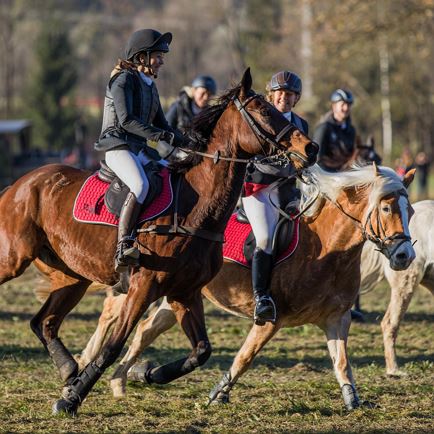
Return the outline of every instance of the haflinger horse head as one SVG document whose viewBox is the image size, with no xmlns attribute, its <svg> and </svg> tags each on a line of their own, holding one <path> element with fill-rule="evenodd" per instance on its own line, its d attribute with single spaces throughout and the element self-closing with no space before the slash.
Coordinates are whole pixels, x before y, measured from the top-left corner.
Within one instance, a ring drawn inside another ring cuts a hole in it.
<svg viewBox="0 0 434 434">
<path fill-rule="evenodd" d="M 409 221 L 414 212 L 409 200 L 407 192 L 407 188 L 413 180 L 416 169 L 412 169 L 405 174 L 402 180 L 402 188 L 394 189 L 379 198 L 378 202 L 376 207 L 371 206 L 366 217 L 366 221 L 364 227 L 367 238 L 376 244 L 378 249 L 389 259 L 390 267 L 396 271 L 407 269 L 415 258 L 416 255 L 411 240 L 409 229 Z M 374 161 L 373 167 L 377 177 L 382 177 L 382 171 L 387 170 L 392 171 L 392 169 L 384 168 L 379 169 Z M 371 193 L 371 195 L 375 194 L 375 187 Z"/>
<path fill-rule="evenodd" d="M 234 104 L 246 122 L 242 123 L 238 131 L 238 139 L 241 147 L 249 154 L 257 154 L 258 142 L 265 155 L 270 155 L 277 152 L 278 158 L 290 161 L 296 170 L 301 170 L 310 166 L 316 162 L 319 146 L 303 133 L 293 124 L 288 121 L 273 105 L 266 101 L 262 95 L 255 93 L 252 89 L 252 78 L 250 72 L 250 68 L 247 68 L 241 81 L 241 87 L 238 96 L 233 99 Z M 251 136 L 252 130 L 257 138 L 257 143 L 252 143 Z M 267 144 L 269 148 L 268 152 L 264 148 L 263 142 Z"/>
</svg>

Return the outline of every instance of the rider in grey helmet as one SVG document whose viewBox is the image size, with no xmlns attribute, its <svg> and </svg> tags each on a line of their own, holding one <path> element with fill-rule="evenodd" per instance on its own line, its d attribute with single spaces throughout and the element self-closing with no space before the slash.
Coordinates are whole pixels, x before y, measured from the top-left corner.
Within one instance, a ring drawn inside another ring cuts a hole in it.
<svg viewBox="0 0 434 434">
<path fill-rule="evenodd" d="M 169 126 L 162 110 L 157 89 L 153 79 L 157 78 L 160 69 L 164 64 L 164 55 L 168 52 L 172 37 L 171 33 L 161 33 L 152 29 L 142 29 L 133 33 L 127 42 L 124 59 L 120 60 L 112 72 L 106 91 L 102 128 L 99 140 L 95 146 L 97 150 L 105 151 L 105 159 L 107 164 L 130 190 L 120 214 L 118 233 L 118 243 L 115 258 L 115 271 L 120 272 L 126 271 L 129 266 L 139 266 L 139 251 L 134 245 L 134 232 L 138 216 L 149 189 L 149 183 L 143 167 L 152 160 L 167 164 L 162 158 L 181 152 L 173 147 L 184 144 L 184 137 Z M 157 151 L 148 146 L 148 141 L 158 142 Z"/>
<path fill-rule="evenodd" d="M 352 105 L 354 101 L 353 95 L 350 91 L 343 89 L 336 89 L 331 95 L 330 99 L 331 103 L 331 111 L 325 114 L 316 129 L 314 135 L 314 141 L 320 145 L 318 164 L 325 170 L 334 172 L 342 170 L 343 166 L 350 160 L 355 150 L 356 130 L 352 124 L 350 115 Z"/>
<path fill-rule="evenodd" d="M 242 200 L 244 211 L 251 225 L 256 241 L 256 247 L 253 254 L 252 263 L 252 286 L 256 304 L 255 308 L 254 317 L 256 324 L 263 325 L 267 322 L 276 322 L 276 310 L 274 302 L 269 293 L 271 276 L 273 265 L 272 252 L 274 232 L 279 219 L 279 212 L 272 204 L 285 208 L 288 203 L 297 201 L 297 191 L 295 187 L 295 180 L 287 180 L 292 173 L 290 166 L 275 168 L 270 174 L 270 167 L 259 164 L 248 164 L 244 187 L 244 196 Z M 288 71 L 281 71 L 273 75 L 266 88 L 268 101 L 272 104 L 286 117 L 288 121 L 294 124 L 304 133 L 308 135 L 308 125 L 306 121 L 296 114 L 292 110 L 301 97 L 302 87 L 301 79 L 295 73 Z"/>
<path fill-rule="evenodd" d="M 208 106 L 210 98 L 216 94 L 217 88 L 215 80 L 211 76 L 200 75 L 194 79 L 190 87 L 184 87 L 181 91 L 176 101 L 172 104 L 167 113 L 166 116 L 170 126 L 178 129 L 184 132 L 188 130 L 191 126 L 192 122 L 194 116 L 201 112 L 204 108 Z"/>
</svg>

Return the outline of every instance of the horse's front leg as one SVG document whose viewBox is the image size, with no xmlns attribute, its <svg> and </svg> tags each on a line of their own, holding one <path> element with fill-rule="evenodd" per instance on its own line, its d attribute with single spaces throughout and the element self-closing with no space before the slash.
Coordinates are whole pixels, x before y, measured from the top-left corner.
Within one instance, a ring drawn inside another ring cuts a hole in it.
<svg viewBox="0 0 434 434">
<path fill-rule="evenodd" d="M 209 342 L 206 330 L 202 298 L 200 288 L 196 288 L 189 293 L 189 297 L 185 299 L 167 299 L 178 321 L 191 343 L 193 350 L 188 356 L 167 364 L 147 369 L 143 374 L 143 378 L 150 384 L 166 384 L 191 372 L 206 362 L 211 354 L 211 346 Z"/>
<path fill-rule="evenodd" d="M 104 301 L 102 313 L 99 318 L 97 328 L 79 357 L 76 358 L 79 365 L 80 370 L 82 369 L 96 358 L 108 336 L 111 328 L 116 321 L 120 314 L 121 308 L 126 297 L 126 295 L 122 294 L 115 296 L 112 294 L 108 294 Z"/>
<path fill-rule="evenodd" d="M 340 386 L 345 404 L 347 409 L 351 410 L 360 406 L 359 398 L 356 390 L 351 368 L 348 357 L 347 350 L 347 343 L 349 330 L 351 323 L 351 316 L 350 309 L 341 316 L 335 316 L 328 318 L 326 323 L 323 327 L 327 337 L 327 343 L 329 351 L 333 364 L 335 375 Z"/>
<path fill-rule="evenodd" d="M 55 403 L 53 407 L 53 413 L 65 412 L 72 415 L 76 414 L 78 408 L 81 403 L 86 397 L 94 385 L 108 367 L 113 364 L 124 346 L 129 335 L 134 328 L 141 316 L 148 307 L 150 303 L 161 296 L 160 290 L 151 273 L 143 271 L 133 275 L 130 282 L 130 287 L 111 336 L 105 344 L 97 358 L 86 366 L 72 381 L 69 381 L 67 386 L 63 388 L 62 398 Z"/>
<path fill-rule="evenodd" d="M 397 361 L 395 345 L 400 324 L 408 308 L 415 291 L 419 284 L 422 277 L 419 271 L 424 268 L 420 265 L 417 267 L 412 264 L 410 270 L 398 272 L 393 271 L 389 269 L 385 272 L 391 288 L 391 298 L 386 312 L 381 322 L 381 326 L 383 334 L 384 350 L 385 355 L 386 371 L 387 375 L 392 376 L 400 376 L 405 375 L 405 372 L 400 370 Z"/>
<path fill-rule="evenodd" d="M 137 359 L 142 352 L 147 347 L 160 335 L 175 325 L 177 321 L 175 315 L 165 297 L 158 309 L 152 312 L 148 318 L 139 322 L 133 339 L 129 348 L 112 377 L 110 384 L 115 397 L 121 397 L 125 395 L 127 378 L 137 381 L 146 382 L 146 373 L 148 366 L 143 364 L 138 364 L 134 365 Z"/>
<path fill-rule="evenodd" d="M 253 325 L 245 341 L 236 356 L 229 371 L 223 375 L 222 379 L 212 390 L 209 395 L 209 403 L 214 401 L 220 403 L 229 403 L 229 394 L 236 382 L 249 367 L 258 353 L 264 346 L 275 334 L 280 328 L 279 324 L 266 323 L 264 326 Z"/>
</svg>

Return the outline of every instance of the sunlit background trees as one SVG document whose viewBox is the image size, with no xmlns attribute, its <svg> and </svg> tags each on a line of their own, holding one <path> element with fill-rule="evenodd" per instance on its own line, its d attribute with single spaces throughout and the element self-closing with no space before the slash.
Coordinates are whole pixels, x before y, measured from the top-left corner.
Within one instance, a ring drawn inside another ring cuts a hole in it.
<svg viewBox="0 0 434 434">
<path fill-rule="evenodd" d="M 71 125 L 80 114 L 87 125 L 87 139 L 89 143 L 97 138 L 105 86 L 110 72 L 131 32 L 144 26 L 173 32 L 174 40 L 159 81 L 159 90 L 166 105 L 176 96 L 180 88 L 200 73 L 214 75 L 221 91 L 238 79 L 246 66 L 252 66 L 255 90 L 263 91 L 267 80 L 273 72 L 283 69 L 291 69 L 302 76 L 304 83 L 304 95 L 297 109 L 314 125 L 329 107 L 328 98 L 334 87 L 348 87 L 356 96 L 353 119 L 362 140 L 373 134 L 387 161 L 398 155 L 407 144 L 414 152 L 424 149 L 432 156 L 434 133 L 433 121 L 434 87 L 434 0 L 326 0 L 322 1 L 304 0 L 198 0 L 65 0 L 61 2 L 37 0 L 1 0 L 0 5 L 0 118 L 29 118 L 33 123 L 33 142 L 36 146 L 60 149 L 72 145 Z"/>
</svg>

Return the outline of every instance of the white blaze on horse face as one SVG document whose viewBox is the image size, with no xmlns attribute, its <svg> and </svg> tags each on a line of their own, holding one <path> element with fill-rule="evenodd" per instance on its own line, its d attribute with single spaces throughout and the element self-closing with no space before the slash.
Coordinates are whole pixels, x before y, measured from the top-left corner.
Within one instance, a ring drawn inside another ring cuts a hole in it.
<svg viewBox="0 0 434 434">
<path fill-rule="evenodd" d="M 390 265 L 392 269 L 399 270 L 407 269 L 416 256 L 411 240 L 409 240 L 402 243 L 395 251 L 390 259 Z M 398 201 L 401 216 L 401 220 L 404 234 L 410 237 L 409 224 L 409 204 L 408 197 L 401 195 Z M 395 241 L 399 243 L 399 240 Z"/>
</svg>

